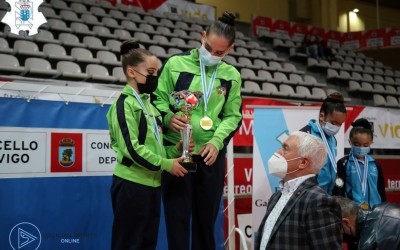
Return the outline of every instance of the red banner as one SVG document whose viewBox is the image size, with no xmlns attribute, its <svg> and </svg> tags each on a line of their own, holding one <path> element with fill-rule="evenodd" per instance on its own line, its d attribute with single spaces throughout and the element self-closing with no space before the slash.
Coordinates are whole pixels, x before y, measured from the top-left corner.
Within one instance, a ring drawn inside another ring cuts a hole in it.
<svg viewBox="0 0 400 250">
<path fill-rule="evenodd" d="M 399 46 L 400 44 L 400 28 L 389 28 L 386 30 L 386 34 L 387 38 L 386 41 L 385 46 Z"/>
<path fill-rule="evenodd" d="M 319 36 L 323 38 L 325 37 L 325 29 L 317 27 L 314 27 L 310 26 L 309 31 L 309 33 L 310 35 Z"/>
<path fill-rule="evenodd" d="M 295 23 L 291 23 L 291 30 L 290 35 L 292 36 L 292 40 L 300 42 L 302 42 L 304 38 L 305 34 L 307 34 L 309 31 L 309 26 L 305 24 Z"/>
<path fill-rule="evenodd" d="M 362 41 L 361 47 L 366 48 L 382 47 L 384 46 L 384 42 L 386 35 L 385 29 L 375 29 L 373 30 L 368 30 L 363 32 Z"/>
<path fill-rule="evenodd" d="M 265 33 L 269 33 L 272 29 L 273 18 L 267 17 L 255 16 L 252 21 L 252 25 L 253 33 L 255 36 L 262 36 L 264 32 Z"/>
<path fill-rule="evenodd" d="M 281 37 L 283 38 L 288 37 L 290 36 L 291 28 L 290 22 L 282 20 L 275 20 L 272 25 L 272 32 L 273 30 L 276 34 L 277 32 L 277 37 Z"/>
<path fill-rule="evenodd" d="M 357 32 L 354 32 L 344 33 L 342 37 L 342 42 L 343 40 L 342 46 L 346 47 L 348 49 L 353 49 L 355 50 L 360 48 L 361 47 L 362 33 L 361 31 Z"/>
<path fill-rule="evenodd" d="M 400 164 L 400 159 L 376 159 L 379 164 L 381 165 L 384 178 L 384 182 L 385 184 L 387 201 L 393 203 L 400 204 L 400 171 L 398 171 L 398 167 Z"/>
<path fill-rule="evenodd" d="M 325 33 L 325 40 L 327 41 L 327 45 L 331 47 L 338 48 L 340 47 L 342 40 L 342 33 L 337 31 L 329 30 Z"/>
</svg>

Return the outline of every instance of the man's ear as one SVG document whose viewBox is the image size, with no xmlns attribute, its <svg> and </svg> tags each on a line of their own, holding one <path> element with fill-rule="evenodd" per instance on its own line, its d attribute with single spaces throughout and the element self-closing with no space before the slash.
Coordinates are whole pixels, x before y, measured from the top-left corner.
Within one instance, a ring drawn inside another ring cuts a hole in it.
<svg viewBox="0 0 400 250">
<path fill-rule="evenodd" d="M 299 166 L 299 169 L 304 169 L 311 166 L 311 163 L 309 159 L 307 158 L 302 158 L 302 161 Z"/>
</svg>

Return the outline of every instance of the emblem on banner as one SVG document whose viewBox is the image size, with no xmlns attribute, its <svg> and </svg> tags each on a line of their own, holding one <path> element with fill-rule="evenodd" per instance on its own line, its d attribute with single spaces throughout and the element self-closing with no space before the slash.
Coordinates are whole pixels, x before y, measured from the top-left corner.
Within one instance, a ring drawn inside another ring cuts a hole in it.
<svg viewBox="0 0 400 250">
<path fill-rule="evenodd" d="M 59 164 L 63 166 L 64 167 L 69 167 L 73 165 L 75 160 L 75 145 L 74 147 L 75 142 L 72 139 L 68 138 L 64 138 L 59 141 L 59 151 L 58 149 L 59 155 Z"/>
<path fill-rule="evenodd" d="M 38 249 L 41 243 L 41 235 L 39 230 L 36 226 L 31 223 L 27 222 L 23 222 L 14 226 L 11 230 L 9 236 L 9 241 L 11 248 L 15 250 L 23 248 L 30 249 Z"/>
<path fill-rule="evenodd" d="M 6 14 L 1 21 L 6 24 L 11 28 L 10 32 L 17 35 L 20 35 L 20 31 L 29 31 L 28 35 L 30 36 L 38 33 L 38 27 L 47 22 L 45 17 L 43 15 L 38 9 L 39 5 L 44 1 L 41 0 L 33 2 L 28 0 L 5 0 L 11 5 L 11 11 L 6 13 Z"/>
</svg>

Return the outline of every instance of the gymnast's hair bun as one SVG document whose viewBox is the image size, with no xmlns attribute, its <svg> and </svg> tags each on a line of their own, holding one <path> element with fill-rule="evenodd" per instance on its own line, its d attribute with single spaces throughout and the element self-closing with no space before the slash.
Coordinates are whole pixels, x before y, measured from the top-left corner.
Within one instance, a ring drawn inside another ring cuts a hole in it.
<svg viewBox="0 0 400 250">
<path fill-rule="evenodd" d="M 225 11 L 222 16 L 218 20 L 228 25 L 233 26 L 234 26 L 235 15 L 231 12 Z"/>
<path fill-rule="evenodd" d="M 140 48 L 140 44 L 136 41 L 134 40 L 130 40 L 123 42 L 120 47 L 120 54 L 123 55 L 127 54 L 128 53 L 132 50 Z"/>
</svg>

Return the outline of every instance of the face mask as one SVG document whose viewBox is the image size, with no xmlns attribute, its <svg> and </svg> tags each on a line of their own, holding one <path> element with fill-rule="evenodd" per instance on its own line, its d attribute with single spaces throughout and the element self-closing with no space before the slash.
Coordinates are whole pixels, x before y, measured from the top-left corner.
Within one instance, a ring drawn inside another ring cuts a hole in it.
<svg viewBox="0 0 400 250">
<path fill-rule="evenodd" d="M 143 94 L 143 93 L 150 94 L 154 92 L 157 88 L 158 84 L 158 76 L 150 75 L 150 74 L 146 76 L 139 72 L 135 70 L 135 72 L 147 78 L 145 83 L 141 83 L 137 82 L 137 86 L 140 93 Z"/>
<path fill-rule="evenodd" d="M 268 162 L 269 173 L 272 175 L 282 179 L 288 174 L 294 173 L 295 172 L 299 170 L 300 169 L 297 169 L 291 172 L 287 173 L 288 166 L 287 162 L 290 161 L 301 158 L 303 157 L 298 157 L 288 160 L 287 160 L 281 155 L 277 153 L 274 153 L 271 157 Z"/>
<path fill-rule="evenodd" d="M 221 61 L 223 57 L 213 56 L 209 51 L 205 49 L 204 45 L 202 45 L 199 49 L 199 58 L 201 61 L 205 66 L 212 66 L 217 64 Z"/>
<path fill-rule="evenodd" d="M 370 151 L 370 147 L 363 147 L 351 146 L 351 150 L 353 154 L 357 157 L 363 157 L 369 153 Z"/>
<path fill-rule="evenodd" d="M 337 134 L 340 129 L 340 126 L 337 126 L 332 124 L 328 122 L 326 122 L 322 127 L 323 131 L 329 136 L 333 136 Z"/>
</svg>

